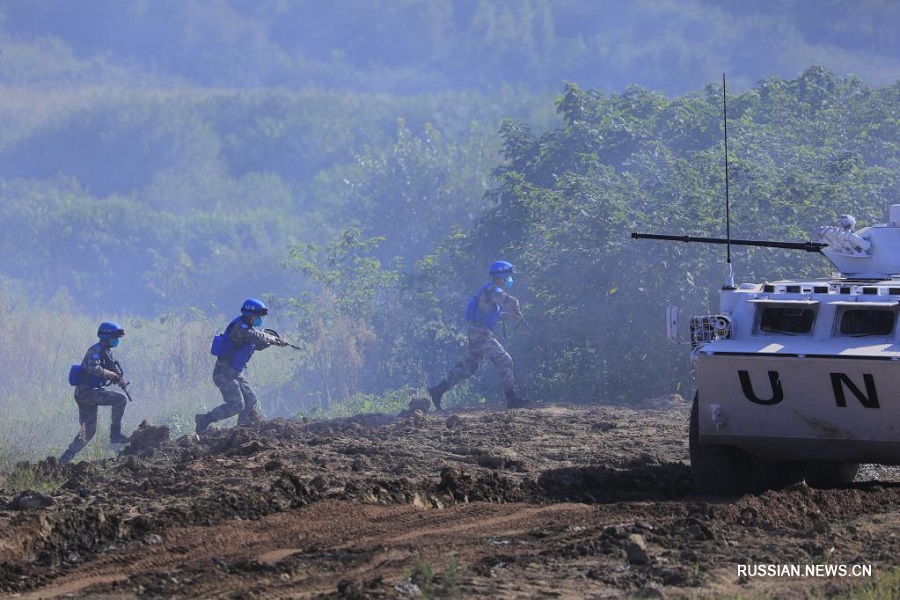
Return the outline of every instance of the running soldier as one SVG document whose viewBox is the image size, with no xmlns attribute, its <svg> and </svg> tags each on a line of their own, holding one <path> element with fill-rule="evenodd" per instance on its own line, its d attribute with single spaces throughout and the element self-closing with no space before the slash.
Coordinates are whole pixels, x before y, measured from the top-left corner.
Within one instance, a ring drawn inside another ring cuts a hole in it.
<svg viewBox="0 0 900 600">
<path fill-rule="evenodd" d="M 80 365 L 73 365 L 69 377 L 71 385 L 75 385 L 74 395 L 79 411 L 80 430 L 59 460 L 62 465 L 72 461 L 77 453 L 92 440 L 96 432 L 99 406 L 111 406 L 110 444 L 127 444 L 132 440 L 121 433 L 122 420 L 127 402 L 127 395 L 121 391 L 107 388 L 112 384 L 124 386 L 122 369 L 112 356 L 111 349 L 117 347 L 125 332 L 117 323 L 107 321 L 100 324 L 97 334 L 99 341 L 88 349 Z"/>
<path fill-rule="evenodd" d="M 213 381 L 223 396 L 223 403 L 209 412 L 195 415 L 195 429 L 197 434 L 203 433 L 212 423 L 238 415 L 238 425 L 247 425 L 259 423 L 262 417 L 258 409 L 258 399 L 243 373 L 246 366 L 254 352 L 273 346 L 285 346 L 287 343 L 261 329 L 263 318 L 269 311 L 262 301 L 250 297 L 242 304 L 241 315 L 232 320 L 223 333 L 215 337 L 211 351 L 217 358 L 213 372 Z"/>
<path fill-rule="evenodd" d="M 500 372 L 505 389 L 507 408 L 520 408 L 528 405 L 527 401 L 520 396 L 514 387 L 513 360 L 493 334 L 494 327 L 502 320 L 509 318 L 519 321 L 523 320 L 519 301 L 506 292 L 513 284 L 514 266 L 506 261 L 496 261 L 489 268 L 490 282 L 484 285 L 476 295 L 470 300 L 466 310 L 466 318 L 468 322 L 468 349 L 463 359 L 447 372 L 445 379 L 428 390 L 435 407 L 440 411 L 442 396 L 456 384 L 474 375 L 487 357 Z"/>
</svg>

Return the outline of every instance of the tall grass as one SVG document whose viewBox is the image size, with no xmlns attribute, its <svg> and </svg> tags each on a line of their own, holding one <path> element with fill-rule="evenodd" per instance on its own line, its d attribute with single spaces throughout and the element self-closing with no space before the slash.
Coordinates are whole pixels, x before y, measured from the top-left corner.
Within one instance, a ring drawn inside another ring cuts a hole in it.
<svg viewBox="0 0 900 600">
<path fill-rule="evenodd" d="M 195 413 L 205 411 L 221 403 L 221 395 L 212 382 L 214 359 L 208 352 L 212 336 L 223 329 L 233 315 L 208 317 L 197 311 L 188 311 L 183 315 L 166 315 L 156 319 L 142 319 L 121 315 L 104 315 L 100 318 L 72 313 L 64 301 L 56 306 L 34 307 L 20 290 L 0 280 L 0 411 L 0 471 L 9 473 L 17 462 L 60 455 L 78 431 L 78 410 L 67 377 L 70 366 L 81 361 L 88 347 L 97 341 L 96 330 L 102 320 L 114 320 L 126 329 L 126 334 L 113 356 L 123 367 L 134 402 L 127 405 L 122 430 L 127 434 L 145 420 L 154 425 L 167 425 L 175 438 L 193 431 Z M 294 416 L 299 408 L 289 394 L 297 366 L 289 348 L 271 348 L 255 355 L 247 372 L 267 416 Z M 107 443 L 111 410 L 102 406 L 99 411 L 97 436 L 78 458 L 98 458 L 114 453 Z"/>
</svg>

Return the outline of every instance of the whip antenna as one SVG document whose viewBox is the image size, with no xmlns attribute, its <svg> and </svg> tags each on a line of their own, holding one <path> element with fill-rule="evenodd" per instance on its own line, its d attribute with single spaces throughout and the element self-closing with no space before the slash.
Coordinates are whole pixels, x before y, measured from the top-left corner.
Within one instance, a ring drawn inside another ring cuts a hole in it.
<svg viewBox="0 0 900 600">
<path fill-rule="evenodd" d="M 725 75 L 723 72 L 723 112 L 724 134 L 725 166 L 725 185 L 726 207 L 726 260 L 727 264 L 726 271 L 726 281 L 723 289 L 735 289 L 734 277 L 731 256 L 730 214 L 729 182 L 728 171 L 728 154 L 727 131 L 727 111 L 726 90 Z"/>
</svg>

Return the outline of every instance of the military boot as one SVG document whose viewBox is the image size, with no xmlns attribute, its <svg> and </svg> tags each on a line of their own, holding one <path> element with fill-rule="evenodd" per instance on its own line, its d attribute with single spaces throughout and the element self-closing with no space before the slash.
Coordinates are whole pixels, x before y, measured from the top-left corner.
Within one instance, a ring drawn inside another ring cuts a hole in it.
<svg viewBox="0 0 900 600">
<path fill-rule="evenodd" d="M 212 417 L 210 417 L 208 413 L 195 414 L 195 432 L 199 434 L 203 433 L 213 421 Z"/>
<path fill-rule="evenodd" d="M 124 436 L 121 431 L 121 424 L 117 425 L 113 424 L 110 429 L 110 443 L 115 444 L 127 444 L 131 442 L 131 436 Z"/>
<path fill-rule="evenodd" d="M 529 401 L 525 399 L 514 390 L 516 389 L 509 388 L 505 392 L 507 407 L 511 409 L 516 408 L 521 408 L 529 406 Z"/>
<path fill-rule="evenodd" d="M 241 413 L 238 417 L 237 425 L 242 426 L 257 426 L 261 424 L 263 420 L 262 416 L 257 410 L 251 410 L 245 413 Z"/>
<path fill-rule="evenodd" d="M 68 464 L 72 461 L 77 453 L 77 450 L 73 450 L 70 446 L 58 459 L 59 464 L 63 465 Z"/>
<path fill-rule="evenodd" d="M 110 443 L 115 444 L 125 444 L 130 443 L 131 439 L 130 436 L 124 436 L 121 431 L 121 425 L 125 410 L 124 397 L 122 400 L 123 404 L 112 405 L 111 410 Z"/>
<path fill-rule="evenodd" d="M 447 380 L 444 380 L 435 386 L 427 388 L 427 390 L 436 409 L 437 410 L 442 410 L 441 401 L 442 397 L 451 387 Z"/>
</svg>

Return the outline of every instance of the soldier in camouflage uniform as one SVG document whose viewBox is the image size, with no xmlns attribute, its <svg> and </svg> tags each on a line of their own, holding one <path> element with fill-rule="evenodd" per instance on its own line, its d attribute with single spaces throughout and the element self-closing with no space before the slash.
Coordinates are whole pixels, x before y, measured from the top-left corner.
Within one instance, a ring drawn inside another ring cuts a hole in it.
<svg viewBox="0 0 900 600">
<path fill-rule="evenodd" d="M 124 329 L 114 322 L 102 322 L 97 331 L 99 341 L 88 349 L 80 365 L 73 367 L 69 382 L 76 386 L 74 393 L 79 412 L 80 430 L 59 460 L 63 465 L 71 462 L 77 453 L 89 443 L 96 433 L 98 410 L 98 406 L 111 406 L 110 442 L 114 444 L 125 444 L 130 442 L 130 438 L 121 433 L 122 420 L 127 402 L 126 394 L 118 390 L 108 389 L 111 384 L 123 385 L 122 372 L 117 362 L 112 359 L 111 349 L 119 345 L 120 338 L 124 336 Z"/>
<path fill-rule="evenodd" d="M 513 283 L 514 266 L 510 263 L 505 261 L 495 261 L 488 270 L 491 279 L 469 302 L 467 309 L 468 331 L 468 349 L 463 359 L 447 372 L 446 378 L 435 386 L 427 388 L 436 409 L 440 410 L 442 396 L 453 386 L 476 373 L 485 359 L 489 359 L 499 370 L 505 389 L 505 395 L 508 408 L 518 408 L 526 406 L 528 402 L 520 396 L 514 387 L 513 360 L 493 334 L 493 327 L 502 320 L 509 318 L 519 321 L 523 318 L 518 300 L 505 292 Z"/>
<path fill-rule="evenodd" d="M 214 340 L 213 352 L 217 357 L 213 372 L 213 381 L 222 394 L 224 402 L 209 412 L 195 415 L 195 432 L 201 434 L 214 422 L 238 415 L 238 425 L 246 425 L 258 423 L 261 419 L 257 396 L 244 376 L 243 372 L 253 353 L 273 345 L 285 346 L 286 342 L 260 329 L 263 317 L 269 313 L 266 307 L 260 300 L 251 298 L 245 301 L 241 309 L 241 315 L 233 320 L 227 327 L 224 333 L 217 337 L 219 348 Z"/>
</svg>

